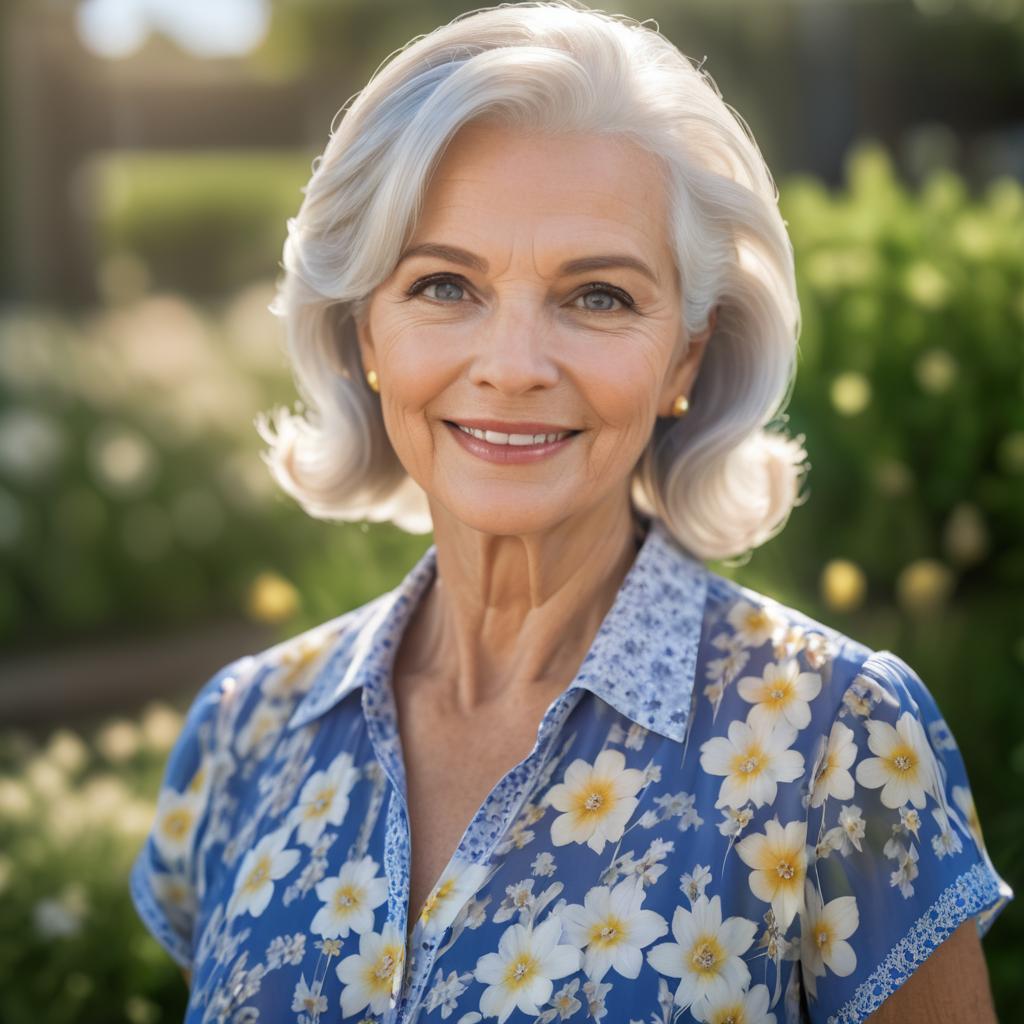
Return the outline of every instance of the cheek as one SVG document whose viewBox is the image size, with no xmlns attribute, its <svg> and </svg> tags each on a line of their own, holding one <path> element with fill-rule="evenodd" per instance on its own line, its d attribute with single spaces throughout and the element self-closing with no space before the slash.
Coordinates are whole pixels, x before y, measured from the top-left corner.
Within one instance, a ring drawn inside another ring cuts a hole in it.
<svg viewBox="0 0 1024 1024">
<path fill-rule="evenodd" d="M 658 371 L 648 351 L 635 345 L 603 346 L 581 370 L 578 380 L 593 413 L 603 426 L 625 432 L 640 431 L 646 434 L 656 413 Z"/>
</svg>

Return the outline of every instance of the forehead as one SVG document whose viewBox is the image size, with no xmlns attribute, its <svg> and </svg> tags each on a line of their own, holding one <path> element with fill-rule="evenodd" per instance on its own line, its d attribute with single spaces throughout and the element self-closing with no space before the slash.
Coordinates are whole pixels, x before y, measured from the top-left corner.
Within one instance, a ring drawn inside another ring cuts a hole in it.
<svg viewBox="0 0 1024 1024">
<path fill-rule="evenodd" d="M 668 203 L 662 166 L 658 158 L 632 141 L 619 136 L 572 134 L 551 135 L 527 132 L 480 121 L 463 127 L 451 140 L 428 185 L 415 237 L 456 242 L 454 233 L 478 239 L 506 228 L 511 236 L 527 231 L 542 244 L 547 237 L 554 245 L 570 240 L 582 243 L 627 240 L 651 259 L 671 259 L 667 238 Z"/>
</svg>

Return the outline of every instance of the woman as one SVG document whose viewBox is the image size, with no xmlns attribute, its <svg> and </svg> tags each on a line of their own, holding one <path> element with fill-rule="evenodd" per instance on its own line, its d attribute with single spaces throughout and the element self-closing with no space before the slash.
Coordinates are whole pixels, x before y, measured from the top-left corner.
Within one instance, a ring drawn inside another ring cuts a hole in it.
<svg viewBox="0 0 1024 1024">
<path fill-rule="evenodd" d="M 771 178 L 753 142 L 705 76 L 654 30 L 630 20 L 562 3 L 480 9 L 417 40 L 376 74 L 345 114 L 316 167 L 288 236 L 279 301 L 306 413 L 260 422 L 274 476 L 314 517 L 393 520 L 411 530 L 433 529 L 435 543 L 394 591 L 284 643 L 226 665 L 198 694 L 168 764 L 154 828 L 132 871 L 132 891 L 141 917 L 192 979 L 188 1021 L 565 1021 L 725 1021 L 994 1020 L 979 938 L 1013 895 L 986 854 L 962 758 L 929 692 L 908 664 L 709 571 L 702 560 L 742 554 L 779 532 L 796 501 L 805 453 L 797 442 L 764 428 L 792 385 L 798 320 L 791 251 Z"/>
</svg>

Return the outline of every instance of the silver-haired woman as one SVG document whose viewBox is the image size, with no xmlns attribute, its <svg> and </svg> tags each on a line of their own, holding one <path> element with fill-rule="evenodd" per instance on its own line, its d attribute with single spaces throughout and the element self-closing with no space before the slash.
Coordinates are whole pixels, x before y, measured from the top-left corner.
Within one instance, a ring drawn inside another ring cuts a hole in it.
<svg viewBox="0 0 1024 1024">
<path fill-rule="evenodd" d="M 925 1022 L 995 1021 L 980 939 L 1014 894 L 988 858 L 960 751 L 928 689 L 907 663 L 710 571 L 704 560 L 748 553 L 784 527 L 807 467 L 803 445 L 770 427 L 793 385 L 799 318 L 792 253 L 773 182 L 754 141 L 706 75 L 649 25 L 564 2 L 479 9 L 415 40 L 384 65 L 344 112 L 290 221 L 278 300 L 304 408 L 259 421 L 270 471 L 312 517 L 391 521 L 436 541 L 395 590 L 281 644 L 231 662 L 201 688 L 168 763 L 155 823 L 131 875 L 139 915 L 191 978 L 188 1022 L 479 1021 Z"/>
</svg>

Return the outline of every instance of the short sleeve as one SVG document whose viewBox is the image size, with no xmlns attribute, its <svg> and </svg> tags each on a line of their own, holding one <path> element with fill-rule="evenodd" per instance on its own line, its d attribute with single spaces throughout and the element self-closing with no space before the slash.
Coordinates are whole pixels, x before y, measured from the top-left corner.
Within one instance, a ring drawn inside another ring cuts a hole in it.
<svg viewBox="0 0 1024 1024">
<path fill-rule="evenodd" d="M 198 850 L 206 823 L 217 744 L 216 736 L 223 697 L 234 681 L 233 673 L 240 660 L 222 668 L 202 686 L 186 714 L 184 724 L 169 754 L 160 787 L 153 824 L 130 870 L 129 890 L 138 915 L 155 938 L 182 967 L 192 969 L 193 935 L 201 889 Z"/>
<path fill-rule="evenodd" d="M 808 864 L 800 923 L 801 974 L 811 1021 L 850 1024 L 866 1019 L 964 921 L 973 917 L 981 937 L 1015 894 L 994 868 L 986 849 L 961 752 L 931 693 L 909 665 L 888 650 L 871 652 L 845 692 L 813 765 L 808 810 Z"/>
</svg>

